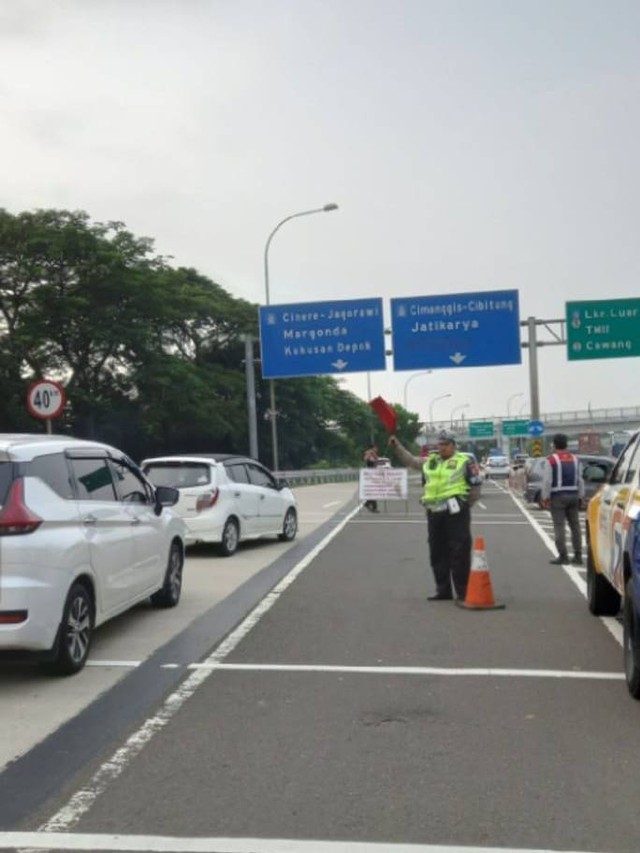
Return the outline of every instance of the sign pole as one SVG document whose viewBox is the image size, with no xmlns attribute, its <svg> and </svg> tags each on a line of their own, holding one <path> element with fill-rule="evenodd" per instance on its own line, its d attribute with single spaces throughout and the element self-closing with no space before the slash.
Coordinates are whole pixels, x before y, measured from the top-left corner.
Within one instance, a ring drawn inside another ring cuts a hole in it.
<svg viewBox="0 0 640 853">
<path fill-rule="evenodd" d="M 245 369 L 248 418 L 249 444 L 249 455 L 257 461 L 258 457 L 257 418 L 255 381 L 253 337 L 248 334 L 244 336 L 245 350 Z"/>
<path fill-rule="evenodd" d="M 530 416 L 531 420 L 538 420 L 540 416 L 537 351 L 536 318 L 532 316 L 527 318 L 528 336 L 529 362 L 530 394 L 530 401 L 531 405 Z"/>
</svg>

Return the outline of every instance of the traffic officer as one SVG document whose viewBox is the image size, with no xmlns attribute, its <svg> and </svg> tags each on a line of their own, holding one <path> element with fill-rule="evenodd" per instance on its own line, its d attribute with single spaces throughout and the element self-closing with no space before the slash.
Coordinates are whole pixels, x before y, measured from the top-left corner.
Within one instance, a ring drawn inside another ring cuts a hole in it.
<svg viewBox="0 0 640 853">
<path fill-rule="evenodd" d="M 570 529 L 574 555 L 572 565 L 582 565 L 582 541 L 579 516 L 579 509 L 584 499 L 584 483 L 578 458 L 567 450 L 568 440 L 566 435 L 559 433 L 553 437 L 554 453 L 547 457 L 543 466 L 541 492 L 541 505 L 550 509 L 554 527 L 555 542 L 558 550 L 558 557 L 550 561 L 554 566 L 568 563 L 565 520 L 568 524 Z"/>
<path fill-rule="evenodd" d="M 452 600 L 452 585 L 458 599 L 464 602 L 471 565 L 471 551 L 470 506 L 477 499 L 481 480 L 477 464 L 470 455 L 457 451 L 455 435 L 444 429 L 438 436 L 438 450 L 429 454 L 426 460 L 412 455 L 400 443 L 395 435 L 390 436 L 389 442 L 403 464 L 422 471 L 424 487 L 422 501 L 427 513 L 429 550 L 436 587 L 436 593 L 427 598 L 431 601 Z"/>
</svg>

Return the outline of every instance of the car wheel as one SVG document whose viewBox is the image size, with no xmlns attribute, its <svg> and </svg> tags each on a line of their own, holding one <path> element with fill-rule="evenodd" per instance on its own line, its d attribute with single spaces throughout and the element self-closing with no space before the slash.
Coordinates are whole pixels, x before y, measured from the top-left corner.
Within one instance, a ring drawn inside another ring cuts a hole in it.
<svg viewBox="0 0 640 853">
<path fill-rule="evenodd" d="M 223 529 L 220 546 L 220 553 L 224 556 L 231 556 L 236 552 L 239 542 L 239 530 L 237 521 L 234 519 L 228 519 L 225 524 Z"/>
<path fill-rule="evenodd" d="M 80 671 L 84 666 L 88 657 L 93 633 L 93 603 L 91 595 L 85 585 L 81 583 L 75 583 L 69 592 L 64 608 L 58 638 L 56 655 L 52 663 L 53 671 L 61 675 L 71 675 Z"/>
<path fill-rule="evenodd" d="M 292 541 L 296 536 L 298 527 L 296 511 L 290 507 L 287 511 L 284 518 L 282 532 L 280 533 L 278 538 L 282 541 Z"/>
<path fill-rule="evenodd" d="M 623 641 L 625 677 L 630 694 L 636 699 L 640 699 L 640 651 L 637 627 L 637 616 L 633 599 L 633 583 L 631 577 L 626 584 L 623 614 Z"/>
<path fill-rule="evenodd" d="M 166 608 L 175 607 L 179 602 L 181 593 L 184 558 L 182 548 L 178 542 L 173 542 L 170 549 L 166 573 L 162 588 L 151 596 L 151 601 L 154 606 Z"/>
<path fill-rule="evenodd" d="M 602 574 L 596 572 L 594 562 L 591 543 L 588 537 L 587 546 L 587 569 L 586 574 L 588 607 L 591 613 L 599 616 L 603 615 L 614 616 L 620 611 L 621 598 L 618 592 L 613 588 Z"/>
</svg>

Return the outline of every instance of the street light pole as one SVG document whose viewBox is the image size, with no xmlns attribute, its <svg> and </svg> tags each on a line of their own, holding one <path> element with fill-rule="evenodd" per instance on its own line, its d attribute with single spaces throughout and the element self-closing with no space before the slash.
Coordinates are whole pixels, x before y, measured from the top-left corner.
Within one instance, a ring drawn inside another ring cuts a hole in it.
<svg viewBox="0 0 640 853">
<path fill-rule="evenodd" d="M 423 375 L 431 374 L 434 371 L 430 370 L 426 370 L 415 373 L 408 377 L 404 385 L 403 404 L 405 411 L 408 407 L 408 385 L 413 379 Z"/>
<path fill-rule="evenodd" d="M 446 393 L 435 398 L 430 402 L 429 409 L 429 418 L 430 426 L 432 429 L 434 425 L 433 416 L 433 407 L 436 402 L 440 400 L 448 398 L 453 396 L 452 393 Z"/>
<path fill-rule="evenodd" d="M 451 412 L 451 416 L 450 423 L 451 421 L 451 426 L 453 429 L 454 421 L 454 413 L 456 412 L 470 407 L 470 403 L 466 403 L 460 405 L 453 408 Z"/>
<path fill-rule="evenodd" d="M 507 416 L 510 417 L 511 412 L 510 410 L 511 402 L 519 397 L 524 397 L 524 394 L 521 392 L 517 392 L 509 397 L 507 403 Z"/>
<path fill-rule="evenodd" d="M 272 230 L 266 242 L 264 254 L 265 305 L 270 305 L 269 256 L 269 250 L 272 239 L 280 228 L 286 223 L 292 219 L 313 214 L 338 210 L 338 205 L 330 202 L 322 207 L 298 212 L 290 215 L 281 220 Z M 276 403 L 275 394 L 275 381 L 270 378 L 270 413 L 272 444 L 273 470 L 278 472 L 279 468 Z"/>
</svg>

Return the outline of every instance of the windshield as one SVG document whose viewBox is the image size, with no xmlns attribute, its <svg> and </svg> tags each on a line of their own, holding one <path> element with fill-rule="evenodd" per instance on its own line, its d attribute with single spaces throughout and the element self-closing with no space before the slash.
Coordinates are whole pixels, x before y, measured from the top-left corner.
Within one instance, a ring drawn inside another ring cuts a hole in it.
<svg viewBox="0 0 640 853">
<path fill-rule="evenodd" d="M 176 462 L 167 461 L 144 465 L 143 471 L 155 486 L 169 486 L 177 489 L 208 485 L 211 481 L 211 471 L 210 466 L 204 463 L 190 462 Z"/>
</svg>

